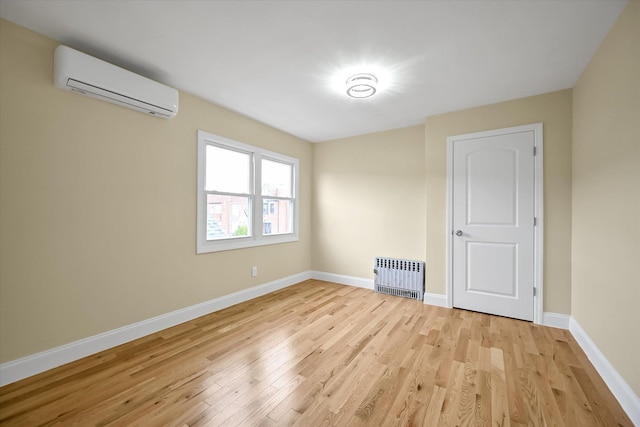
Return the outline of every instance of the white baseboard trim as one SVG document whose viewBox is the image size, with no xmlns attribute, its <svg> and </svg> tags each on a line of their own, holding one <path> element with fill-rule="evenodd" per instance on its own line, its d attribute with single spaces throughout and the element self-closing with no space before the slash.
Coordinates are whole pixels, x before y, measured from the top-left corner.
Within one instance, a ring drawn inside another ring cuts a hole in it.
<svg viewBox="0 0 640 427">
<path fill-rule="evenodd" d="M 373 289 L 373 280 L 318 271 L 306 271 L 201 303 L 77 341 L 0 365 L 0 386 L 8 384 L 102 351 L 219 310 L 269 293 L 309 279 L 321 280 L 369 289 Z M 594 366 L 634 424 L 640 426 L 640 399 L 610 363 L 574 318 L 567 315 L 545 312 L 543 316 L 543 325 L 569 329 Z M 447 308 L 446 295 L 425 293 L 424 303 Z"/>
<path fill-rule="evenodd" d="M 636 426 L 640 426 L 640 397 L 633 391 L 629 385 L 616 370 L 584 330 L 572 316 L 570 322 L 570 331 L 591 362 L 631 420 Z"/>
<path fill-rule="evenodd" d="M 374 283 L 373 279 L 368 279 L 351 276 L 341 275 L 332 273 L 317 271 L 311 271 L 311 278 L 313 279 L 331 282 L 346 285 L 364 288 L 374 290 Z"/>
<path fill-rule="evenodd" d="M 102 351 L 162 330 L 242 302 L 246 301 L 312 278 L 311 272 L 307 271 L 207 301 L 106 332 L 12 361 L 0 365 L 0 386 L 8 384 Z"/>
<path fill-rule="evenodd" d="M 550 312 L 543 312 L 542 325 L 552 327 L 564 329 L 570 329 L 570 324 L 571 316 L 567 315 Z"/>
<path fill-rule="evenodd" d="M 364 288 L 374 290 L 374 282 L 372 279 L 368 279 L 325 272 L 317 271 L 311 271 L 311 279 L 321 280 L 346 285 Z M 429 293 L 425 293 L 424 298 L 424 303 L 436 306 L 447 307 L 447 302 L 446 295 Z"/>
<path fill-rule="evenodd" d="M 447 296 L 443 294 L 439 294 L 429 293 L 425 292 L 424 297 L 424 303 L 427 304 L 442 307 L 449 308 L 447 302 Z"/>
</svg>

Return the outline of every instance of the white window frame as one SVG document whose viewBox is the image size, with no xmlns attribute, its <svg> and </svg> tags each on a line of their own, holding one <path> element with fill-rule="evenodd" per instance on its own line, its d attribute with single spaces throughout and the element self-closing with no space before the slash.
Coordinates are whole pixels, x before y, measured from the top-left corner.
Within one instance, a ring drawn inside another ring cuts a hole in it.
<svg viewBox="0 0 640 427">
<path fill-rule="evenodd" d="M 197 211 L 196 234 L 196 253 L 199 254 L 298 241 L 299 217 L 299 160 L 294 158 L 220 136 L 199 130 L 198 135 L 197 158 Z M 251 194 L 249 198 L 250 202 L 252 236 L 212 240 L 206 240 L 207 207 L 206 200 L 207 194 L 205 190 L 206 156 L 205 152 L 208 145 L 212 145 L 236 151 L 251 153 L 250 180 Z M 272 235 L 263 235 L 263 199 L 274 199 L 278 197 L 262 196 L 261 173 L 262 158 L 270 160 L 275 160 L 292 166 L 292 198 L 284 198 L 292 201 L 292 232 Z"/>
</svg>

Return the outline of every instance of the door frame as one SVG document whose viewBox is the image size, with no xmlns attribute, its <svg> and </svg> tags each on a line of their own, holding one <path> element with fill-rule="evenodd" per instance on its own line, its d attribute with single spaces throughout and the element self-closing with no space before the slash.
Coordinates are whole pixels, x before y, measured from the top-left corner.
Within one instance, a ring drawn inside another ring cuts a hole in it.
<svg viewBox="0 0 640 427">
<path fill-rule="evenodd" d="M 456 141 L 530 131 L 534 131 L 534 214 L 536 221 L 534 228 L 534 323 L 543 324 L 543 232 L 544 228 L 543 189 L 543 123 L 533 124 L 451 136 L 447 137 L 447 160 L 446 183 L 447 187 L 446 200 L 446 303 L 449 308 L 453 308 L 453 231 L 452 227 L 453 221 L 453 146 Z"/>
</svg>

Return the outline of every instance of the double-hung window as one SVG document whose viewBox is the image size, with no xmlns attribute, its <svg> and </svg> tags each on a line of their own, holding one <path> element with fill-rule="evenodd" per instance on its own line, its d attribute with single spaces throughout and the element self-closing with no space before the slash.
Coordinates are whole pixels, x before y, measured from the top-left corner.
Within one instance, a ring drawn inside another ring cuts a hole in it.
<svg viewBox="0 0 640 427">
<path fill-rule="evenodd" d="M 197 253 L 202 253 L 289 242 L 298 240 L 298 207 L 297 200 L 298 178 L 298 160 L 294 158 L 219 136 L 198 131 L 198 150 Z"/>
</svg>

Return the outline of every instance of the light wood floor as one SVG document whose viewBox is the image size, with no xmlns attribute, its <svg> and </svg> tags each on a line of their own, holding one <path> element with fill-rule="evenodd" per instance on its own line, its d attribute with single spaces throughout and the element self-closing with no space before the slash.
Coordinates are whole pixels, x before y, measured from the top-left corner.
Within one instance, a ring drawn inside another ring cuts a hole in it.
<svg viewBox="0 0 640 427">
<path fill-rule="evenodd" d="M 429 306 L 413 300 L 378 294 L 368 290 L 311 280 L 229 308 L 4 387 L 0 389 L 0 425 L 96 425 L 123 426 L 208 425 L 389 426 L 398 425 L 447 426 L 628 426 L 632 424 L 568 331 L 484 314 Z"/>
</svg>

